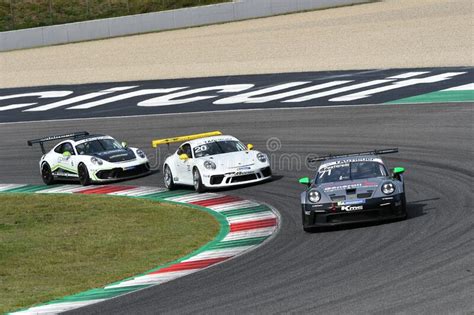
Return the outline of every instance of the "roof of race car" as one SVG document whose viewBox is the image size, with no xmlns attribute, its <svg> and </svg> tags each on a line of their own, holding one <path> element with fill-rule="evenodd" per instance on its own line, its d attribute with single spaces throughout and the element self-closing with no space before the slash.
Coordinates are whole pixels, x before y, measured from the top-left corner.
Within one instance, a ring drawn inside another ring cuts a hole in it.
<svg viewBox="0 0 474 315">
<path fill-rule="evenodd" d="M 383 164 L 383 163 L 382 159 L 378 156 L 374 155 L 360 155 L 362 156 L 345 157 L 339 158 L 329 159 L 323 163 L 319 166 L 318 171 L 324 168 L 325 168 L 329 167 L 333 165 L 349 163 L 354 162 L 365 162 L 369 161 L 376 162 Z"/>
<path fill-rule="evenodd" d="M 197 146 L 208 143 L 219 141 L 239 141 L 238 139 L 232 136 L 228 135 L 217 135 L 219 136 L 214 136 L 196 139 L 185 142 L 185 143 L 189 143 L 192 147 Z"/>
<path fill-rule="evenodd" d="M 58 143 L 71 142 L 75 144 L 75 145 L 89 141 L 95 139 L 112 138 L 111 136 L 100 134 L 90 134 L 92 135 L 87 135 L 75 137 L 74 138 L 66 139 Z"/>
</svg>

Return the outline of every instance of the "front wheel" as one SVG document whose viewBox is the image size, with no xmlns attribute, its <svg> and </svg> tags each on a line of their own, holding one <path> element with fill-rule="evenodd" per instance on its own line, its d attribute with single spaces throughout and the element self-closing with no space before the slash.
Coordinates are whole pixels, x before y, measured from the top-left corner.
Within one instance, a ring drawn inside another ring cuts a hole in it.
<svg viewBox="0 0 474 315">
<path fill-rule="evenodd" d="M 205 191 L 205 187 L 202 182 L 201 176 L 199 170 L 196 168 L 194 168 L 193 173 L 193 185 L 196 192 L 201 193 Z"/>
<path fill-rule="evenodd" d="M 54 184 L 54 177 L 52 173 L 51 169 L 48 163 L 44 163 L 42 167 L 41 172 L 43 182 L 47 185 L 51 185 Z"/>
<path fill-rule="evenodd" d="M 401 199 L 402 206 L 402 210 L 404 214 L 403 219 L 407 219 L 408 218 L 408 214 L 406 204 L 406 197 L 404 193 Z"/>
<path fill-rule="evenodd" d="M 176 189 L 175 188 L 175 186 L 172 173 L 168 165 L 165 165 L 164 172 L 164 183 L 166 188 L 170 190 Z"/>
<path fill-rule="evenodd" d="M 78 167 L 78 172 L 79 180 L 81 185 L 86 186 L 90 184 L 91 182 L 91 181 L 87 167 L 83 164 L 80 164 Z"/>
</svg>

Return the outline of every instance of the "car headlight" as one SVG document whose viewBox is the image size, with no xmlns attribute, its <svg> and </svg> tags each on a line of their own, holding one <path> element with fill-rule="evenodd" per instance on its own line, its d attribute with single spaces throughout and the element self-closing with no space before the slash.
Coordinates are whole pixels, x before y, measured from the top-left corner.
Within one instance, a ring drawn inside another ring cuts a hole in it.
<svg viewBox="0 0 474 315">
<path fill-rule="evenodd" d="M 312 190 L 308 193 L 308 198 L 310 202 L 316 203 L 320 201 L 321 197 L 320 193 L 318 191 Z"/>
<path fill-rule="evenodd" d="M 138 149 L 136 152 L 139 157 L 143 159 L 147 157 L 146 156 L 144 152 L 142 150 Z"/>
<path fill-rule="evenodd" d="M 206 160 L 204 163 L 204 167 L 207 169 L 212 169 L 212 170 L 216 169 L 216 164 L 214 162 Z"/>
<path fill-rule="evenodd" d="M 267 157 L 266 155 L 262 153 L 258 153 L 257 155 L 257 159 L 261 162 L 262 162 L 262 163 L 267 161 Z"/>
<path fill-rule="evenodd" d="M 99 158 L 95 157 L 91 157 L 91 162 L 94 164 L 98 165 L 102 165 L 103 163 L 103 161 Z"/>
<path fill-rule="evenodd" d="M 391 194 L 395 191 L 395 187 L 393 183 L 389 182 L 385 183 L 384 183 L 381 188 L 382 192 L 387 195 Z"/>
</svg>

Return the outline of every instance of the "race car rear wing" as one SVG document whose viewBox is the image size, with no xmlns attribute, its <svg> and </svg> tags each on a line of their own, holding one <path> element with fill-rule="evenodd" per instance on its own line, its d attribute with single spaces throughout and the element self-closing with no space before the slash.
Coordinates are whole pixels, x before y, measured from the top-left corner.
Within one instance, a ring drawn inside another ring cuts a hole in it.
<svg viewBox="0 0 474 315">
<path fill-rule="evenodd" d="M 72 138 L 76 138 L 81 136 L 85 136 L 89 135 L 89 132 L 85 131 L 80 131 L 82 132 L 77 132 L 68 134 L 52 136 L 47 137 L 38 139 L 28 140 L 27 142 L 28 146 L 32 146 L 34 144 L 39 143 L 43 154 L 46 154 L 46 151 L 44 147 L 44 142 L 54 141 L 62 139 Z"/>
<path fill-rule="evenodd" d="M 153 140 L 152 143 L 152 147 L 155 148 L 160 145 L 164 144 L 168 144 L 169 145 L 170 143 L 183 142 L 196 139 L 213 136 L 221 135 L 223 134 L 219 131 L 211 131 L 213 132 L 209 132 L 197 134 L 182 136 L 175 137 L 162 139 Z"/>
<path fill-rule="evenodd" d="M 332 155 L 313 157 L 308 157 L 307 162 L 309 163 L 313 163 L 330 159 L 341 158 L 357 156 L 366 155 L 378 155 L 387 154 L 398 153 L 398 148 L 392 148 L 388 149 L 374 150 L 372 151 L 360 152 L 344 154 L 336 155 Z"/>
</svg>

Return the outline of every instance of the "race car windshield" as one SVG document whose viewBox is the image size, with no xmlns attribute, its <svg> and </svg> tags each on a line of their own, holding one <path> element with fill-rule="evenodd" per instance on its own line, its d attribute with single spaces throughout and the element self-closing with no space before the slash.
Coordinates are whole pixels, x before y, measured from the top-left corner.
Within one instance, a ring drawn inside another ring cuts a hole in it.
<svg viewBox="0 0 474 315">
<path fill-rule="evenodd" d="M 365 162 L 354 162 L 337 164 L 328 166 L 321 169 L 319 171 L 316 178 L 316 183 L 318 184 L 350 180 L 366 179 L 368 178 L 381 177 L 388 176 L 385 167 L 381 164 L 377 162 Z"/>
<path fill-rule="evenodd" d="M 76 149 L 79 155 L 91 155 L 97 153 L 114 150 L 121 149 L 123 149 L 122 145 L 114 139 L 97 139 L 82 143 L 76 146 Z"/>
<path fill-rule="evenodd" d="M 241 151 L 245 151 L 246 147 L 242 143 L 238 141 L 214 141 L 216 142 L 211 142 L 194 147 L 194 155 L 196 158 L 213 155 L 234 152 Z"/>
</svg>

